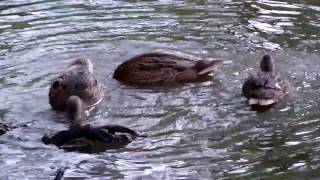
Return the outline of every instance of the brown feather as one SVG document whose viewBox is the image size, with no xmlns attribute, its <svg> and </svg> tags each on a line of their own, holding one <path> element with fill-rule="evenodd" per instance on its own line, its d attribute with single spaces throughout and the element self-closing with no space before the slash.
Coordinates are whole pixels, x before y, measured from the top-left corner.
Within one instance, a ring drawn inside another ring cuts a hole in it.
<svg viewBox="0 0 320 180">
<path fill-rule="evenodd" d="M 103 93 L 93 74 L 89 70 L 87 67 L 87 64 L 75 63 L 73 62 L 69 69 L 65 72 L 59 77 L 55 79 L 49 91 L 49 102 L 53 109 L 65 111 L 66 107 L 66 103 L 68 98 L 73 95 L 79 96 L 83 101 L 86 107 L 90 106 L 100 100 L 103 95 Z M 78 61 L 80 60 L 76 60 L 76 62 Z"/>
<path fill-rule="evenodd" d="M 289 92 L 289 81 L 284 77 L 276 76 L 273 71 L 260 71 L 255 75 L 250 74 L 248 78 L 245 81 L 242 88 L 243 95 L 249 100 L 249 104 L 254 105 L 252 104 L 263 105 L 268 105 L 278 102 L 284 98 Z M 270 67 L 274 67 L 274 65 L 270 65 Z"/>
<path fill-rule="evenodd" d="M 161 85 L 159 86 L 181 83 L 196 82 L 204 77 L 202 75 L 207 75 L 213 71 L 213 66 L 218 65 L 217 61 L 206 61 L 208 60 L 195 61 L 185 58 L 174 55 L 162 53 L 148 53 L 136 56 L 126 61 L 117 67 L 114 73 L 113 78 L 126 84 L 133 85 L 144 86 Z"/>
</svg>

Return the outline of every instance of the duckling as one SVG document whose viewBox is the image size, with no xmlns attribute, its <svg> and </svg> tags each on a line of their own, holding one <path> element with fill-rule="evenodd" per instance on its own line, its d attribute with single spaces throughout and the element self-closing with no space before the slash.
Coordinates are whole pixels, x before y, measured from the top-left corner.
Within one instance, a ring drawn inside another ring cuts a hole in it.
<svg viewBox="0 0 320 180">
<path fill-rule="evenodd" d="M 9 128 L 6 124 L 0 123 L 0 136 L 4 134 L 8 131 L 9 131 Z"/>
<path fill-rule="evenodd" d="M 268 106 L 276 103 L 283 99 L 287 95 L 289 94 L 289 81 L 284 77 L 275 74 L 275 64 L 273 58 L 269 55 L 264 55 L 261 61 L 260 66 L 260 71 L 255 75 L 250 74 L 243 85 L 242 90 L 243 94 L 248 100 L 249 105 Z"/>
<path fill-rule="evenodd" d="M 79 97 L 84 103 L 84 107 L 86 109 L 100 101 L 103 95 L 103 93 L 98 83 L 93 74 L 93 66 L 91 61 L 87 59 L 77 59 L 72 62 L 67 71 L 53 81 L 49 91 L 49 102 L 53 109 L 63 111 L 67 108 L 67 101 L 70 96 L 75 95 Z"/>
<path fill-rule="evenodd" d="M 142 86 L 163 86 L 167 85 L 188 83 L 195 82 L 202 82 L 207 81 L 211 79 L 210 75 L 213 71 L 214 67 L 223 62 L 219 60 L 213 61 L 203 60 L 195 61 L 185 58 L 174 55 L 162 53 L 147 53 L 145 54 L 139 55 L 132 58 L 119 65 L 114 72 L 113 77 L 115 79 L 129 85 Z"/>
<path fill-rule="evenodd" d="M 90 153 L 103 151 L 107 149 L 118 148 L 124 147 L 137 137 L 146 137 L 143 135 L 141 135 L 135 131 L 129 128 L 123 126 L 117 125 L 108 125 L 95 127 L 90 125 L 80 125 L 80 123 L 84 118 L 84 109 L 80 107 L 83 106 L 83 101 L 77 96 L 71 96 L 68 100 L 67 104 L 68 104 L 66 114 L 72 126 L 67 130 L 61 131 L 54 135 L 50 137 L 46 135 L 41 140 L 46 144 L 54 144 L 60 148 L 72 151 L 77 150 L 75 151 L 92 152 Z M 116 134 L 118 132 L 127 134 Z M 128 134 L 129 136 L 125 135 Z"/>
</svg>

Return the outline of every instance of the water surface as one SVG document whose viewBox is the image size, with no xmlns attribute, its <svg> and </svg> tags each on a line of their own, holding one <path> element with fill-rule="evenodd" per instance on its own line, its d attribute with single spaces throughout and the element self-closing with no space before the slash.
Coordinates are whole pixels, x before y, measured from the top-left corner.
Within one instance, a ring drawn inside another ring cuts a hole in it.
<svg viewBox="0 0 320 180">
<path fill-rule="evenodd" d="M 102 1 L 68 0 L 7 0 L 0 3 L 0 120 L 11 125 L 30 123 L 28 127 L 18 128 L 0 137 L 0 179 L 53 179 L 57 169 L 67 167 L 64 178 L 87 179 L 181 179 L 279 178 L 317 178 L 319 174 L 320 154 L 319 150 L 320 132 L 319 105 L 320 91 L 319 59 L 320 35 L 320 3 L 316 0 L 289 0 L 285 2 L 266 0 L 255 1 L 227 0 L 208 1 L 188 0 L 183 1 L 159 0 Z M 62 72 L 72 60 L 79 57 L 92 59 L 95 67 L 95 73 L 102 85 L 105 95 L 103 101 L 90 115 L 87 121 L 97 125 L 114 123 L 128 126 L 143 133 L 148 134 L 148 138 L 136 140 L 124 149 L 112 150 L 96 154 L 87 154 L 72 152 L 66 152 L 55 147 L 43 145 L 40 139 L 46 133 L 51 134 L 68 127 L 63 114 L 52 111 L 48 103 L 48 91 L 52 80 Z M 190 84 L 181 88 L 167 89 L 139 89 L 123 85 L 112 79 L 113 70 L 123 61 L 135 55 L 152 51 L 172 53 L 196 59 L 222 57 L 230 62 L 218 70 L 211 82 L 200 84 Z M 276 60 L 279 72 L 288 77 L 292 84 L 292 94 L 289 100 L 266 112 L 258 113 L 250 109 L 241 95 L 241 86 L 248 73 L 258 66 L 259 60 L 264 53 L 271 53 Z"/>
</svg>

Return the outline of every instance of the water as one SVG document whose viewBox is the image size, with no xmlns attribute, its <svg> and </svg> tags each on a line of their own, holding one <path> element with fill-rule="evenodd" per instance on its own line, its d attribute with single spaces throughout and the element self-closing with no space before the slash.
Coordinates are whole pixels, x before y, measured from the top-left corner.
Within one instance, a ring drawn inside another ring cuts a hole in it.
<svg viewBox="0 0 320 180">
<path fill-rule="evenodd" d="M 67 168 L 64 177 L 78 179 L 190 179 L 271 178 L 316 179 L 319 175 L 320 153 L 320 121 L 319 117 L 320 77 L 319 73 L 320 21 L 320 5 L 318 0 L 288 0 L 284 2 L 267 0 L 253 1 L 228 0 L 206 1 L 189 0 L 183 1 L 160 0 L 156 1 L 138 0 L 123 1 L 37 0 L 7 0 L 0 3 L 0 120 L 11 125 L 29 123 L 28 127 L 17 128 L 0 137 L 0 179 L 53 179 L 56 171 L 60 168 Z M 148 134 L 148 138 L 136 140 L 124 149 L 112 150 L 96 154 L 87 154 L 64 151 L 41 143 L 40 138 L 47 133 L 51 134 L 68 127 L 62 114 L 52 111 L 48 103 L 48 89 L 53 79 L 66 68 L 71 61 L 77 57 L 89 58 L 94 62 L 96 76 L 102 84 L 105 94 L 103 101 L 91 114 L 87 121 L 97 125 L 114 123 L 128 126 L 143 133 Z M 112 79 L 112 71 L 123 61 L 135 55 L 150 51 L 167 52 L 198 59 L 221 57 L 231 62 L 220 68 L 211 83 L 191 84 L 181 88 L 148 90 L 124 86 Z M 289 100 L 266 112 L 258 113 L 250 109 L 241 95 L 241 87 L 246 74 L 257 67 L 259 60 L 264 53 L 270 53 L 276 59 L 278 70 L 292 82 L 292 94 Z"/>
</svg>

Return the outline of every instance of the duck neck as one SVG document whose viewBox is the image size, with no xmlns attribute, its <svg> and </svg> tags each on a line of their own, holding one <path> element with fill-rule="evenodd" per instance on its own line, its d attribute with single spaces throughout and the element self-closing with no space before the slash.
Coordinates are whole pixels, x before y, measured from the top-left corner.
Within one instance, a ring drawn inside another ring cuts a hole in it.
<svg viewBox="0 0 320 180">
<path fill-rule="evenodd" d="M 268 73 L 273 73 L 275 69 L 275 66 L 273 60 L 270 56 L 266 55 L 265 55 L 262 60 L 260 64 L 260 67 L 261 71 Z"/>
<path fill-rule="evenodd" d="M 70 96 L 67 102 L 67 117 L 72 126 L 76 126 L 80 124 L 80 122 L 84 119 L 85 115 L 85 111 L 82 100 L 77 96 Z"/>
</svg>

